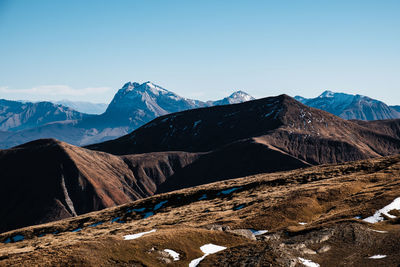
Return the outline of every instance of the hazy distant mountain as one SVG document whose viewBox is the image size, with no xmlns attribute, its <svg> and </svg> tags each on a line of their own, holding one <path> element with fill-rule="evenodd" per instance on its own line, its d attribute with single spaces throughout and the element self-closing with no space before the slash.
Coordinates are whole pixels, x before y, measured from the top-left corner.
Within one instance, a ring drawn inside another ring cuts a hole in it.
<svg viewBox="0 0 400 267">
<path fill-rule="evenodd" d="M 10 132 L 9 128 L 0 128 L 2 138 L 0 140 L 0 148 L 6 148 L 37 139 L 42 138 L 55 138 L 76 145 L 85 145 L 117 138 L 130 132 L 159 116 L 180 111 L 197 108 L 210 106 L 244 102 L 254 98 L 243 92 L 237 92 L 228 97 L 221 100 L 204 102 L 202 101 L 184 98 L 176 94 L 150 82 L 146 82 L 142 84 L 132 82 L 128 82 L 118 91 L 104 113 L 99 115 L 92 115 L 84 114 L 67 107 L 47 102 L 48 109 L 44 109 L 29 121 L 15 119 L 19 126 L 16 130 L 22 130 L 15 132 Z M 53 113 L 53 106 L 59 109 L 58 113 L 65 114 L 64 117 L 49 116 Z M 26 103 L 16 102 L 16 105 L 37 105 L 40 103 Z M 9 112 L 3 112 L 12 118 L 16 115 L 8 108 Z M 37 125 L 33 124 L 37 121 Z"/>
<path fill-rule="evenodd" d="M 400 112 L 396 108 L 390 107 L 381 101 L 370 98 L 366 96 L 332 92 L 333 91 L 326 91 L 317 97 L 308 99 L 300 96 L 296 96 L 295 99 L 306 105 L 316 108 L 324 110 L 345 119 L 370 120 L 379 120 L 400 118 Z"/>
<path fill-rule="evenodd" d="M 0 131 L 11 131 L 13 132 L 38 127 L 52 122 L 63 121 L 80 120 L 88 116 L 65 106 L 48 102 L 38 102 L 34 103 L 30 102 L 11 101 L 2 99 L 0 101 Z"/>
<path fill-rule="evenodd" d="M 79 112 L 89 114 L 102 114 L 106 110 L 108 105 L 104 103 L 95 103 L 89 102 L 79 101 L 61 100 L 53 103 L 58 104 L 68 107 L 69 107 Z"/>
</svg>

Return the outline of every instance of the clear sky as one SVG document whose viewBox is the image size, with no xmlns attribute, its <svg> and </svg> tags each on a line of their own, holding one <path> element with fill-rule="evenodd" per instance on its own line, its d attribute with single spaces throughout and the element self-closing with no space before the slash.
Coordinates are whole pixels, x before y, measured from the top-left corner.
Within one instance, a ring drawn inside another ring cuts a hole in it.
<svg viewBox="0 0 400 267">
<path fill-rule="evenodd" d="M 349 0 L 321 1 L 287 0 L 272 1 L 230 0 L 174 1 L 170 0 L 112 1 L 0 0 L 0 98 L 35 100 L 42 99 L 57 99 L 86 100 L 94 102 L 109 102 L 118 88 L 128 81 L 144 82 L 149 80 L 183 96 L 204 100 L 221 98 L 235 90 L 243 90 L 256 97 L 284 94 L 315 97 L 325 90 L 364 94 L 384 101 L 389 104 L 400 104 L 400 0 L 355 1 Z"/>
</svg>

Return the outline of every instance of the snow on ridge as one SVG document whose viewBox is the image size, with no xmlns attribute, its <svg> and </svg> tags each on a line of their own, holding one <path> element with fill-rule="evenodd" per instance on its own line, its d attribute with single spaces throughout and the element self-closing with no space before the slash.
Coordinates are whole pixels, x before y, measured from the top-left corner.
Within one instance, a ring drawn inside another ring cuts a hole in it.
<svg viewBox="0 0 400 267">
<path fill-rule="evenodd" d="M 370 223 L 376 223 L 384 220 L 384 217 L 381 215 L 384 215 L 390 218 L 395 218 L 397 217 L 388 213 L 389 212 L 392 210 L 400 210 L 400 197 L 399 197 L 395 199 L 390 203 L 390 204 L 375 212 L 374 215 L 371 216 L 364 219 L 363 220 Z"/>
</svg>

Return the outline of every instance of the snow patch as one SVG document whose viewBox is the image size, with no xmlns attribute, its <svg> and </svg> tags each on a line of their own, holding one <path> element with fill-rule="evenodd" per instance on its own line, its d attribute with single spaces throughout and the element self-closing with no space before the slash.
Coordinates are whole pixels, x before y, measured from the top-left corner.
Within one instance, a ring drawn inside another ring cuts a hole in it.
<svg viewBox="0 0 400 267">
<path fill-rule="evenodd" d="M 174 261 L 178 261 L 180 259 L 179 255 L 180 254 L 174 251 L 175 250 L 168 249 L 164 249 L 165 253 L 166 252 L 172 257 Z"/>
<path fill-rule="evenodd" d="M 381 259 L 387 257 L 387 255 L 383 255 L 377 254 L 379 255 L 374 255 L 368 258 L 371 259 Z"/>
<path fill-rule="evenodd" d="M 388 205 L 377 211 L 376 211 L 374 215 L 366 218 L 364 219 L 363 220 L 370 223 L 376 223 L 384 220 L 384 217 L 382 215 L 382 214 L 390 218 L 395 218 L 397 217 L 388 213 L 388 212 L 392 210 L 400 210 L 400 197 L 398 197 L 391 203 Z"/>
<path fill-rule="evenodd" d="M 379 233 L 388 233 L 388 231 L 384 231 L 371 229 L 369 230 Z"/>
<path fill-rule="evenodd" d="M 249 229 L 255 236 L 262 235 L 268 232 L 268 230 L 261 230 Z"/>
<path fill-rule="evenodd" d="M 131 240 L 139 238 L 143 236 L 144 235 L 150 234 L 151 233 L 156 232 L 156 229 L 151 230 L 146 232 L 142 232 L 135 234 L 130 235 L 126 235 L 124 236 L 124 240 Z"/>
<path fill-rule="evenodd" d="M 298 224 L 302 225 L 306 225 L 308 223 L 304 222 L 299 222 Z"/>
<path fill-rule="evenodd" d="M 194 267 L 198 265 L 205 257 L 211 254 L 213 254 L 223 250 L 227 248 L 225 247 L 212 244 L 207 244 L 200 247 L 200 250 L 204 253 L 206 253 L 201 257 L 193 260 L 189 263 L 189 267 Z"/>
<path fill-rule="evenodd" d="M 315 263 L 310 260 L 299 257 L 300 258 L 298 258 L 303 265 L 309 267 L 318 267 L 321 266 L 317 263 Z"/>
</svg>

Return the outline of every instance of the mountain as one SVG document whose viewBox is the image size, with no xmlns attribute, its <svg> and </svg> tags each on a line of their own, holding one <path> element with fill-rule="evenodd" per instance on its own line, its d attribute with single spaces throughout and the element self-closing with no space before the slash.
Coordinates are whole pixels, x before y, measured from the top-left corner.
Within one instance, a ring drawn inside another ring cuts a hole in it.
<svg viewBox="0 0 400 267">
<path fill-rule="evenodd" d="M 328 165 L 271 174 L 260 174 L 162 194 L 119 206 L 61 221 L 24 228 L 0 234 L 0 266 L 196 266 L 249 266 L 397 266 L 400 262 L 399 196 L 400 186 L 400 155 L 334 165 Z"/>
<path fill-rule="evenodd" d="M 223 100 L 205 102 L 181 97 L 176 94 L 150 82 L 146 82 L 142 84 L 132 82 L 128 82 L 118 91 L 104 113 L 97 115 L 91 115 L 83 114 L 66 107 L 47 102 L 50 108 L 53 106 L 70 112 L 72 115 L 66 116 L 64 121 L 62 116 L 54 117 L 52 109 L 39 109 L 43 112 L 32 118 L 32 122 L 21 121 L 14 111 L 8 108 L 3 108 L 9 112 L 4 111 L 5 116 L 18 118 L 10 120 L 15 123 L 19 123 L 18 131 L 8 132 L 3 139 L 0 139 L 0 148 L 7 148 L 41 138 L 54 138 L 79 146 L 100 142 L 117 138 L 130 132 L 159 116 L 184 110 L 214 105 L 214 102 L 219 105 L 225 103 L 246 101 L 252 97 L 243 92 L 238 92 Z M 10 127 L 3 127 L 0 131 L 9 131 Z M 70 113 L 60 111 L 61 115 Z M 33 103 L 28 103 L 24 105 L 36 105 Z M 39 122 L 35 127 L 34 122 Z M 47 116 L 54 120 L 47 119 Z M 6 125 L 11 124 L 8 121 Z"/>
<path fill-rule="evenodd" d="M 333 91 L 326 91 L 317 97 L 308 99 L 300 96 L 296 96 L 295 99 L 311 107 L 321 109 L 348 120 L 352 119 L 361 120 L 379 120 L 400 118 L 400 112 L 396 108 L 390 107 L 384 103 L 366 96 L 332 92 Z"/>
<path fill-rule="evenodd" d="M 313 164 L 333 163 L 364 158 L 368 156 L 386 155 L 398 150 L 400 143 L 399 136 L 394 133 L 381 133 L 389 122 L 381 122 L 381 129 L 372 130 L 357 123 L 339 118 L 327 112 L 307 106 L 286 95 L 275 96 L 237 104 L 189 110 L 159 117 L 129 134 L 120 138 L 102 143 L 88 146 L 88 148 L 115 154 L 123 154 L 142 153 L 160 151 L 209 151 L 242 140 L 255 140 L 259 143 L 272 146 L 292 155 L 299 156 L 301 160 L 306 160 Z M 331 150 L 325 152 L 321 150 L 325 145 L 332 146 Z M 393 123 L 398 125 L 400 120 L 394 120 Z M 380 138 L 380 143 L 375 142 L 376 138 Z M 389 151 L 387 146 L 394 149 Z M 311 148 L 314 153 L 309 153 Z M 320 151 L 315 151 L 316 147 Z"/>
<path fill-rule="evenodd" d="M 158 192 L 165 192 L 174 189 L 193 186 L 198 184 L 264 172 L 293 169 L 318 164 L 336 163 L 400 153 L 400 120 L 369 122 L 362 123 L 345 120 L 323 111 L 306 106 L 286 95 L 281 95 L 237 104 L 189 110 L 160 117 L 129 134 L 114 140 L 89 146 L 87 148 L 118 155 L 164 151 L 208 152 L 196 161 L 171 177 L 159 187 Z M 284 166 L 278 162 L 288 162 Z"/>
<path fill-rule="evenodd" d="M 245 92 L 241 91 L 236 91 L 238 92 L 235 92 L 229 96 L 223 99 L 215 101 L 209 101 L 207 102 L 208 106 L 224 105 L 241 103 L 245 102 L 256 99 L 254 98 Z"/>
<path fill-rule="evenodd" d="M 96 103 L 80 101 L 60 100 L 62 101 L 56 101 L 55 104 L 63 105 L 64 106 L 69 107 L 79 112 L 89 114 L 102 114 L 106 110 L 108 105 L 104 103 Z"/>
<path fill-rule="evenodd" d="M 46 124 L 61 121 L 67 121 L 80 120 L 89 116 L 79 112 L 65 106 L 48 102 L 36 102 L 38 103 L 26 102 L 12 101 L 0 99 L 0 131 L 5 131 L 14 132 L 42 126 Z"/>
<path fill-rule="evenodd" d="M 291 170 L 329 163 L 338 163 L 400 153 L 400 120 L 364 122 L 344 120 L 329 113 L 306 106 L 286 95 L 281 95 L 237 104 L 211 107 L 189 110 L 162 116 L 141 127 L 130 134 L 115 140 L 89 146 L 90 150 L 50 139 L 42 139 L 9 149 L 0 151 L 0 168 L 2 172 L 0 183 L 0 202 L 4 203 L 0 209 L 0 231 L 5 231 L 29 225 L 67 218 L 162 193 L 209 183 L 257 174 Z"/>
<path fill-rule="evenodd" d="M 136 155 L 120 157 L 84 149 L 51 139 L 42 139 L 6 150 L 0 150 L 0 167 L 1 171 L 0 202 L 8 204 L 0 207 L 0 216 L 2 220 L 0 224 L 0 232 L 34 224 L 43 223 L 75 216 L 97 210 L 122 204 L 154 194 L 158 185 L 165 181 L 167 176 L 171 176 L 176 170 L 180 169 L 195 160 L 198 156 L 194 154 L 182 152 L 173 152 L 143 155 Z"/>
</svg>

